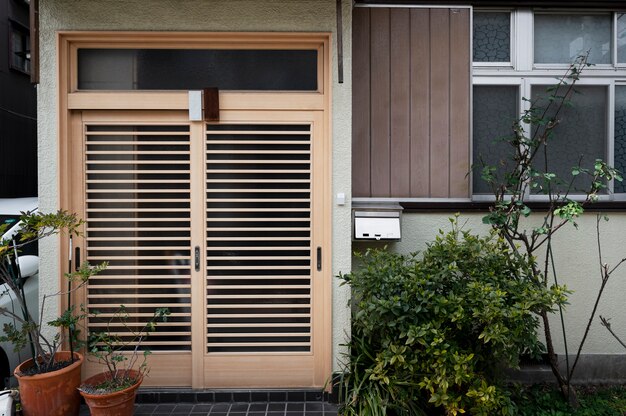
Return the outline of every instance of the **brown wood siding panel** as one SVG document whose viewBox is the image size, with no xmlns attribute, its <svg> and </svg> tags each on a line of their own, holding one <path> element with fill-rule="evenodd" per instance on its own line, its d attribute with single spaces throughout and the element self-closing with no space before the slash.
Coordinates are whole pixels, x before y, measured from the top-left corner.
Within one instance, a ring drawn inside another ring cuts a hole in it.
<svg viewBox="0 0 626 416">
<path fill-rule="evenodd" d="M 431 69 L 430 88 L 431 92 L 430 109 L 431 118 L 430 139 L 430 182 L 430 197 L 449 197 L 449 135 L 450 75 L 450 48 L 449 9 L 431 9 L 431 44 L 430 65 Z"/>
<path fill-rule="evenodd" d="M 466 198 L 470 196 L 468 173 L 470 168 L 470 143 L 469 130 L 470 122 L 469 118 L 470 108 L 470 72 L 469 9 L 452 9 L 450 13 L 450 44 L 451 48 L 450 63 L 451 76 L 450 83 L 450 198 Z"/>
<path fill-rule="evenodd" d="M 470 130 L 470 13 L 468 9 L 355 8 L 353 17 L 353 197 L 437 198 L 469 198 Z"/>
<path fill-rule="evenodd" d="M 430 14 L 429 9 L 410 9 L 410 32 L 411 40 L 410 63 L 410 104 L 411 108 L 410 127 L 410 197 L 430 197 L 430 66 L 429 59 L 430 53 Z"/>
<path fill-rule="evenodd" d="M 381 197 L 390 197 L 390 51 L 390 10 L 386 8 L 373 8 L 371 12 L 371 137 L 371 188 L 372 196 Z"/>
<path fill-rule="evenodd" d="M 370 173 L 371 169 L 370 162 L 370 40 L 370 8 L 355 8 L 353 12 L 353 68 L 352 105 L 352 196 L 357 197 L 371 197 L 370 182 Z"/>
<path fill-rule="evenodd" d="M 391 64 L 391 106 L 390 110 L 391 128 L 391 136 L 390 140 L 391 148 L 391 161 L 390 165 L 391 173 L 391 197 L 405 197 L 410 195 L 410 114 L 411 110 L 410 101 L 410 9 L 405 8 L 391 9 L 390 22 L 390 31 L 391 46 L 390 50 Z"/>
</svg>

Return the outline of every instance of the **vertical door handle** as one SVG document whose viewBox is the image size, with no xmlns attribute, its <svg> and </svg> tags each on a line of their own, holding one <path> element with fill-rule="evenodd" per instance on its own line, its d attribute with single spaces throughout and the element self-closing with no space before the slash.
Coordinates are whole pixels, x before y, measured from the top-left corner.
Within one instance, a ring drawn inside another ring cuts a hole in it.
<svg viewBox="0 0 626 416">
<path fill-rule="evenodd" d="M 194 251 L 194 259 L 195 271 L 198 272 L 200 271 L 200 248 L 199 246 L 195 246 Z"/>
<path fill-rule="evenodd" d="M 321 247 L 317 247 L 317 271 L 321 271 L 322 269 L 322 249 Z"/>
<path fill-rule="evenodd" d="M 75 271 L 77 271 L 80 269 L 81 265 L 80 247 L 75 247 L 75 255 L 74 259 L 75 263 Z"/>
</svg>

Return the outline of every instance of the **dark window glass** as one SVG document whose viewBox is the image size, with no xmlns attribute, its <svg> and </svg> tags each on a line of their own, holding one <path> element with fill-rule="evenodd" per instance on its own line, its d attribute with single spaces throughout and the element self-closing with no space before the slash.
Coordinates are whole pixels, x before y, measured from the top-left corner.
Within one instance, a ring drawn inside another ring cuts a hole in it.
<svg viewBox="0 0 626 416">
<path fill-rule="evenodd" d="M 10 67 L 30 75 L 30 41 L 28 29 L 22 27 L 11 22 L 10 43 Z"/>
<path fill-rule="evenodd" d="M 534 167 L 541 173 L 554 173 L 562 183 L 557 183 L 552 188 L 552 192 L 575 194 L 585 194 L 591 187 L 591 178 L 586 175 L 579 175 L 573 178 L 571 173 L 573 169 L 579 167 L 593 171 L 595 159 L 607 160 L 607 136 L 608 90 L 607 86 L 577 85 L 574 93 L 567 98 L 571 104 L 563 107 L 558 114 L 558 125 L 554 128 L 552 137 L 548 138 L 547 157 L 549 164 L 546 169 L 543 156 L 535 159 Z M 533 101 L 537 103 L 537 108 L 543 108 L 548 105 L 549 97 L 545 86 L 533 86 L 531 90 Z M 547 111 L 546 120 L 552 120 L 559 105 L 554 105 Z M 531 191 L 537 194 L 546 193 L 547 189 L 536 188 Z"/>
<path fill-rule="evenodd" d="M 216 87 L 222 90 L 262 90 L 317 91 L 317 50 L 213 50 L 143 49 L 79 49 L 78 54 L 78 88 L 85 90 L 191 90 Z"/>
<path fill-rule="evenodd" d="M 619 85 L 615 87 L 615 106 L 614 141 L 614 167 L 620 171 L 622 175 L 626 174 L 626 85 Z M 626 182 L 614 181 L 614 193 L 626 193 Z"/>
<path fill-rule="evenodd" d="M 510 171 L 514 150 L 505 138 L 512 136 L 514 122 L 519 118 L 518 103 L 518 86 L 505 86 L 482 85 L 473 87 L 473 147 L 474 163 L 473 194 L 492 194 L 491 185 L 482 178 L 482 170 L 484 166 L 496 167 L 496 183 L 504 182 L 504 173 Z"/>
<path fill-rule="evenodd" d="M 616 36 L 617 42 L 617 63 L 626 63 L 626 13 L 617 13 L 617 32 Z"/>
</svg>

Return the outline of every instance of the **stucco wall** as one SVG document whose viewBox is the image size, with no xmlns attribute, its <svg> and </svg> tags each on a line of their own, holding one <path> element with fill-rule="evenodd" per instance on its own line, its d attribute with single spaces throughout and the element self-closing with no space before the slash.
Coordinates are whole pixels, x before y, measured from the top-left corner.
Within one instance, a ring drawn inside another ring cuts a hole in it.
<svg viewBox="0 0 626 416">
<path fill-rule="evenodd" d="M 56 33 L 61 30 L 212 31 L 274 31 L 333 32 L 332 55 L 332 84 L 333 195 L 340 192 L 350 195 L 351 87 L 350 81 L 351 1 L 343 0 L 344 32 L 344 83 L 339 84 L 337 79 L 336 28 L 335 0 L 152 0 L 148 2 L 141 0 L 40 0 L 41 65 L 41 81 L 38 88 L 39 176 L 40 209 L 47 211 L 58 209 L 58 179 L 57 109 L 58 99 L 56 83 Z M 333 204 L 333 275 L 350 269 L 351 257 L 350 228 L 350 205 L 338 206 Z M 40 294 L 57 291 L 59 263 L 57 242 L 50 240 L 41 243 L 41 263 Z M 333 278 L 333 334 L 334 356 L 338 358 L 337 346 L 344 341 L 348 327 L 349 314 L 346 308 L 348 293 L 347 288 L 339 288 Z M 57 311 L 50 308 L 44 317 L 44 321 L 52 319 Z M 338 368 L 335 358 L 334 369 Z"/>
<path fill-rule="evenodd" d="M 560 284 L 565 284 L 574 292 L 570 297 L 570 303 L 565 312 L 565 320 L 570 354 L 575 353 L 582 336 L 600 286 L 600 280 L 596 231 L 596 213 L 587 213 L 577 221 L 579 227 L 567 226 L 559 231 L 553 244 L 555 261 Z M 426 244 L 434 239 L 440 229 L 447 231 L 451 228 L 448 218 L 455 213 L 413 213 L 402 215 L 402 242 L 387 244 L 390 249 L 397 252 L 407 253 L 423 250 Z M 626 291 L 626 263 L 611 276 L 598 309 L 598 314 L 610 318 L 613 329 L 626 339 L 626 314 L 624 310 L 624 295 Z M 618 213 L 608 213 L 609 222 L 600 221 L 603 262 L 613 266 L 626 256 L 626 214 Z M 626 350 L 614 340 L 596 317 L 592 325 L 583 353 L 588 354 L 625 354 Z M 469 229 L 476 233 L 487 233 L 488 229 L 482 222 L 483 213 L 462 214 L 459 218 L 459 224 L 465 224 L 464 229 Z M 564 350 L 560 321 L 556 315 L 550 320 L 557 353 L 562 354 Z M 373 246 L 377 243 L 364 244 L 357 243 L 353 248 L 359 250 Z M 538 215 L 530 219 L 529 224 L 538 223 L 541 219 Z"/>
</svg>

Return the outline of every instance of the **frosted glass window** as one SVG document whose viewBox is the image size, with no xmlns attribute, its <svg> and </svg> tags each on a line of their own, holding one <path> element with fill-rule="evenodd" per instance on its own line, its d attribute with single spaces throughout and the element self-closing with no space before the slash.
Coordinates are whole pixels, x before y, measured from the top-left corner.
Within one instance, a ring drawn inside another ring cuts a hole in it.
<svg viewBox="0 0 626 416">
<path fill-rule="evenodd" d="M 585 86 L 577 85 L 576 89 L 577 93 L 571 96 L 572 106 L 563 107 L 557 117 L 559 124 L 553 131 L 555 135 L 549 139 L 547 148 L 548 172 L 556 174 L 558 178 L 567 183 L 572 179 L 571 173 L 572 169 L 580 164 L 583 168 L 592 169 L 596 159 L 607 160 L 607 112 L 608 92 L 606 86 Z M 590 180 L 581 174 L 574 183 L 571 193 L 584 193 L 589 189 Z M 532 91 L 533 99 L 547 96 L 546 86 L 533 86 Z M 535 160 L 535 169 L 541 172 L 546 172 L 542 155 Z M 547 98 L 541 98 L 538 102 L 540 106 L 546 106 Z M 563 192 L 568 186 L 562 185 L 556 188 Z M 534 193 L 544 193 L 540 190 L 533 190 Z M 554 111 L 550 111 L 547 118 L 551 117 Z"/>
<path fill-rule="evenodd" d="M 626 13 L 618 13 L 617 16 L 617 55 L 619 63 L 626 63 Z"/>
<path fill-rule="evenodd" d="M 612 19 L 610 14 L 595 14 L 591 15 L 575 14 L 534 14 L 534 47 L 535 63 L 572 63 L 576 57 L 590 50 L 589 63 L 598 64 L 612 64 L 611 54 L 612 44 L 611 40 L 612 28 Z"/>
<path fill-rule="evenodd" d="M 626 174 L 626 86 L 620 85 L 615 87 L 615 116 L 614 139 L 614 167 L 620 171 L 623 175 Z M 626 193 L 626 183 L 624 182 L 614 181 L 614 193 Z"/>
<path fill-rule="evenodd" d="M 510 62 L 510 38 L 511 34 L 510 13 L 506 12 L 475 12 L 473 15 L 473 62 Z"/>
<path fill-rule="evenodd" d="M 317 50 L 242 50 L 150 49 L 78 49 L 78 88 L 85 90 L 191 90 L 216 87 L 222 90 L 262 90 L 317 91 L 318 66 Z"/>
<path fill-rule="evenodd" d="M 473 86 L 473 153 L 474 163 L 473 194 L 492 194 L 491 187 L 481 176 L 483 163 L 497 168 L 498 182 L 502 181 L 504 171 L 512 164 L 510 160 L 514 150 L 506 141 L 500 140 L 505 137 L 510 137 L 513 133 L 513 123 L 518 117 L 518 86 L 484 86 Z"/>
</svg>

